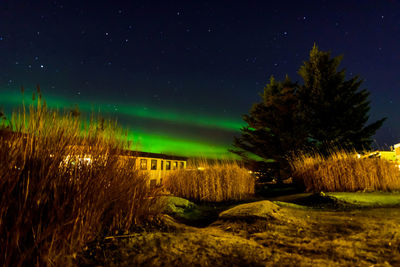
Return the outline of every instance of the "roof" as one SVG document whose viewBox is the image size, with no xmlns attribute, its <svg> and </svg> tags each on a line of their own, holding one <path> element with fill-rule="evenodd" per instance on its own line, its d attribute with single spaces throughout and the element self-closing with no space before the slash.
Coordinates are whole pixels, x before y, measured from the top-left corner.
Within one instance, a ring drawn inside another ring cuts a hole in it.
<svg viewBox="0 0 400 267">
<path fill-rule="evenodd" d="M 122 154 L 125 155 L 136 157 L 143 157 L 154 158 L 167 159 L 174 160 L 187 161 L 188 158 L 186 157 L 171 155 L 169 155 L 161 153 L 155 153 L 138 151 L 126 150 L 124 150 Z"/>
</svg>

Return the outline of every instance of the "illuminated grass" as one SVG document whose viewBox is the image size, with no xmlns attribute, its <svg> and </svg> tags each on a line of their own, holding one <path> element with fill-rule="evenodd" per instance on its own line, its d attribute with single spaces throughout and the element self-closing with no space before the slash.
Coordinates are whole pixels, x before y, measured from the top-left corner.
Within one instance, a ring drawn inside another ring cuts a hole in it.
<svg viewBox="0 0 400 267">
<path fill-rule="evenodd" d="M 254 195 L 255 183 L 255 178 L 250 174 L 248 170 L 235 161 L 217 161 L 213 162 L 201 160 L 191 160 L 188 164 L 188 169 L 184 170 L 177 170 L 170 173 L 165 179 L 164 186 L 172 193 L 177 196 L 197 201 L 216 202 L 235 200 L 241 200 L 246 199 Z"/>
<path fill-rule="evenodd" d="M 342 201 L 352 204 L 364 207 L 375 207 L 380 206 L 378 207 L 389 206 L 396 206 L 400 205 L 400 194 L 391 192 L 370 192 L 366 193 L 362 192 L 336 192 L 332 193 L 327 193 L 327 195 L 332 196 Z"/>
<path fill-rule="evenodd" d="M 293 178 L 299 182 L 304 184 L 307 191 L 311 191 L 316 192 L 320 191 L 335 192 L 344 192 L 348 191 L 352 192 L 362 190 L 378 190 L 387 191 L 400 190 L 400 170 L 394 163 L 385 159 L 375 158 L 363 158 L 359 159 L 355 154 L 342 151 L 338 151 L 333 153 L 328 157 L 324 157 L 318 154 L 315 154 L 311 156 L 303 155 L 298 156 L 291 162 L 293 171 Z"/>
<path fill-rule="evenodd" d="M 119 156 L 126 145 L 123 140 L 117 138 L 121 131 L 116 124 L 108 121 L 102 122 L 93 119 L 88 123 L 80 121 L 79 117 L 74 117 L 70 114 L 62 114 L 54 110 L 49 110 L 38 102 L 37 106 L 31 106 L 28 113 L 22 111 L 13 114 L 10 129 L 0 131 L 0 217 L 0 266 L 70 266 L 87 243 L 102 237 L 106 234 L 114 234 L 118 231 L 126 232 L 136 225 L 153 218 L 161 210 L 154 206 L 156 192 L 148 187 L 149 178 L 147 174 L 139 171 L 128 161 L 121 161 Z M 82 160 L 90 155 L 90 165 Z"/>
</svg>

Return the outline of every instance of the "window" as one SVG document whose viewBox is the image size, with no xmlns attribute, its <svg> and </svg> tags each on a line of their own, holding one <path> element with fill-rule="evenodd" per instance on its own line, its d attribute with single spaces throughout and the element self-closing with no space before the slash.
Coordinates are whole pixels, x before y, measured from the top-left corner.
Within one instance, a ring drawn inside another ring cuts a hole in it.
<svg viewBox="0 0 400 267">
<path fill-rule="evenodd" d="M 164 168 L 164 161 L 162 159 L 161 164 L 161 170 L 165 169 Z"/>
<path fill-rule="evenodd" d="M 179 169 L 184 169 L 184 162 L 179 162 Z"/>
<path fill-rule="evenodd" d="M 173 170 L 177 169 L 177 163 L 175 160 L 173 163 Z"/>
<path fill-rule="evenodd" d="M 170 170 L 171 168 L 171 161 L 166 161 L 166 170 Z"/>
<path fill-rule="evenodd" d="M 157 160 L 151 160 L 151 170 L 157 170 Z"/>
<path fill-rule="evenodd" d="M 147 159 L 141 159 L 140 162 L 140 169 L 143 170 L 147 170 Z"/>
</svg>

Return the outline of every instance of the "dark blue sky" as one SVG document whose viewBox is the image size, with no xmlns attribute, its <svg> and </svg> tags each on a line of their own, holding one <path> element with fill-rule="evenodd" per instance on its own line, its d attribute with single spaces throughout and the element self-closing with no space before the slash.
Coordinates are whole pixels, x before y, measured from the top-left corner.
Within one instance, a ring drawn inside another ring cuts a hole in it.
<svg viewBox="0 0 400 267">
<path fill-rule="evenodd" d="M 283 1 L 0 1 L 0 105 L 8 109 L 16 104 L 12 97 L 22 85 L 31 89 L 40 83 L 43 93 L 56 105 L 71 106 L 75 103 L 91 108 L 96 107 L 115 116 L 145 143 L 150 143 L 154 133 L 161 141 L 169 138 L 221 148 L 218 153 L 231 144 L 233 135 L 238 133 L 234 125 L 241 123 L 241 115 L 247 113 L 253 103 L 260 100 L 258 95 L 272 75 L 281 80 L 286 73 L 294 80 L 300 79 L 296 73 L 302 62 L 306 60 L 314 42 L 323 50 L 330 50 L 333 56 L 345 55 L 341 67 L 346 68 L 348 77 L 357 74 L 366 81 L 361 85 L 371 92 L 371 118 L 375 120 L 385 116 L 389 118 L 375 136 L 379 146 L 400 142 L 400 119 L 398 113 L 400 101 L 400 1 L 379 0 L 347 1 Z M 232 122 L 225 127 L 217 127 L 221 121 Z M 159 147 L 153 152 L 165 152 L 166 148 Z M 207 125 L 206 120 L 215 121 Z"/>
</svg>

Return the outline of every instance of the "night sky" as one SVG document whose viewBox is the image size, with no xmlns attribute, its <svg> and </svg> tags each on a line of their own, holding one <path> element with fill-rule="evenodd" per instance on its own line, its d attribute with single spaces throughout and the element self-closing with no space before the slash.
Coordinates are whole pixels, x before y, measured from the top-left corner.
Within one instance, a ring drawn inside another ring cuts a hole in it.
<svg viewBox="0 0 400 267">
<path fill-rule="evenodd" d="M 295 81 L 302 82 L 296 72 L 306 59 L 315 41 L 321 50 L 330 50 L 333 56 L 344 55 L 341 67 L 346 68 L 348 77 L 359 74 L 365 81 L 362 86 L 371 92 L 371 121 L 385 117 L 389 117 L 375 137 L 377 146 L 382 147 L 400 142 L 400 118 L 398 114 L 400 102 L 400 2 L 395 0 L 291 1 L 56 1 L 0 1 L 0 106 L 8 113 L 21 103 L 20 85 L 32 91 L 39 83 L 48 105 L 62 109 L 78 105 L 83 112 L 95 111 L 117 119 L 130 133 L 139 150 L 185 155 L 208 156 L 224 156 L 243 123 L 241 116 L 248 112 L 253 102 L 260 101 L 259 95 L 272 74 L 279 80 L 287 74 Z"/>
</svg>

